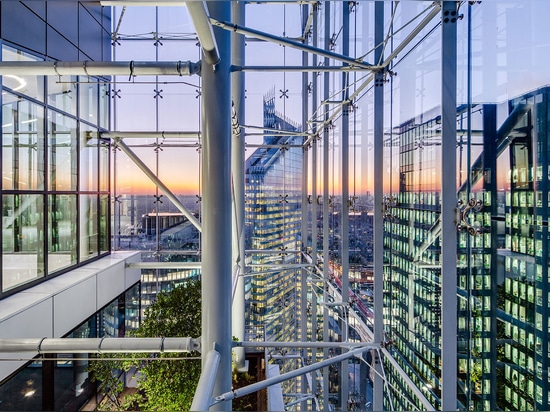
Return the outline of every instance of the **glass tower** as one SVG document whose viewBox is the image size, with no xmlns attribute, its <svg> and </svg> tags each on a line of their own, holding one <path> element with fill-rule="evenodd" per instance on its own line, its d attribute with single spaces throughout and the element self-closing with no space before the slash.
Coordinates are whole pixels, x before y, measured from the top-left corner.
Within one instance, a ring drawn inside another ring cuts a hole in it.
<svg viewBox="0 0 550 412">
<path fill-rule="evenodd" d="M 479 147 L 457 190 L 457 218 L 458 372 L 459 404 L 460 408 L 518 410 L 541 410 L 546 405 L 549 387 L 542 373 L 548 363 L 548 354 L 541 349 L 547 344 L 547 306 L 544 302 L 548 280 L 547 229 L 543 223 L 547 218 L 548 189 L 547 184 L 548 111 L 549 89 L 543 88 L 500 104 L 473 104 L 468 111 L 478 135 L 470 137 L 470 143 Z M 440 155 L 440 117 L 428 114 L 395 129 L 395 138 L 399 143 L 400 195 L 386 201 L 389 206 L 385 222 L 385 270 L 386 342 L 399 363 L 432 404 L 439 405 L 441 370 L 440 366 L 441 340 L 440 200 L 438 191 L 422 188 L 422 174 L 432 175 Z M 457 111 L 457 157 L 462 160 L 465 138 L 460 128 L 468 109 L 460 106 Z M 392 376 L 392 382 L 406 392 L 407 388 L 397 374 Z M 393 403 L 405 407 L 416 397 L 409 392 L 410 397 L 403 404 L 397 396 Z"/>
</svg>

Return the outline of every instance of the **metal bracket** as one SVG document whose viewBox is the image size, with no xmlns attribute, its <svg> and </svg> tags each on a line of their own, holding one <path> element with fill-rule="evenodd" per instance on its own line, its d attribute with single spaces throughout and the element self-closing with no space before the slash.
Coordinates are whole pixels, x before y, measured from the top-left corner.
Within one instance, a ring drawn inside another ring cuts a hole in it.
<svg viewBox="0 0 550 412">
<path fill-rule="evenodd" d="M 394 219 L 395 217 L 391 212 L 392 208 L 397 206 L 398 205 L 398 201 L 397 197 L 391 196 L 384 196 L 383 201 L 383 218 L 386 218 L 390 220 Z"/>
<path fill-rule="evenodd" d="M 478 212 L 483 209 L 483 204 L 482 200 L 476 200 L 475 198 L 471 198 L 466 205 L 462 199 L 457 200 L 457 207 L 456 211 L 457 213 L 456 220 L 457 224 L 456 224 L 458 232 L 467 231 L 470 235 L 475 236 L 482 233 L 483 231 L 481 227 L 475 227 L 468 219 L 468 215 L 471 211 Z"/>
<path fill-rule="evenodd" d="M 111 98 L 115 99 L 114 98 L 116 97 L 121 98 L 120 93 L 121 93 L 121 89 L 115 90 L 116 89 L 112 89 L 111 92 L 112 93 Z"/>
<path fill-rule="evenodd" d="M 157 97 L 160 97 L 162 99 L 163 97 L 161 93 L 163 92 L 163 89 L 159 90 L 155 89 L 154 90 L 155 95 L 153 96 L 156 100 Z"/>
</svg>

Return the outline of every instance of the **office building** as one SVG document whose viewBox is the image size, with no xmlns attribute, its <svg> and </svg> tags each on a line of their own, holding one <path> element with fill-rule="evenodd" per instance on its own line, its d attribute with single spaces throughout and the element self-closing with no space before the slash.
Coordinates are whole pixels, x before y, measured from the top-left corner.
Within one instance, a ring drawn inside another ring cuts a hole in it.
<svg viewBox="0 0 550 412">
<path fill-rule="evenodd" d="M 298 132 L 299 128 L 275 109 L 275 90 L 264 95 L 263 102 L 264 135 L 262 144 L 248 157 L 245 168 L 245 187 L 246 193 L 245 216 L 245 248 L 251 251 L 248 259 L 251 267 L 250 276 L 245 284 L 246 308 L 246 324 L 250 335 L 255 339 L 259 336 L 268 341 L 294 341 L 298 339 L 299 304 L 302 291 L 297 285 L 299 277 L 299 269 L 291 267 L 301 261 L 300 255 L 302 172 L 301 136 L 289 135 L 284 132 Z M 296 359 L 287 360 L 279 359 L 282 372 L 296 368 Z M 281 350 L 271 350 L 269 357 L 280 357 Z M 292 385 L 287 383 L 287 391 L 291 392 Z"/>
<path fill-rule="evenodd" d="M 544 252 L 547 242 L 544 232 L 545 200 L 548 194 L 544 176 L 549 168 L 544 149 L 548 144 L 548 88 L 542 88 L 499 104 L 475 104 L 469 109 L 478 134 L 470 141 L 484 146 L 463 174 L 458 193 L 457 216 L 458 240 L 457 244 L 458 346 L 458 405 L 463 409 L 541 410 L 547 402 L 548 382 L 542 375 L 549 356 L 542 349 L 547 335 L 544 322 L 547 305 L 543 304 L 548 265 Z M 423 174 L 430 175 L 436 170 L 441 148 L 440 117 L 428 114 L 401 125 L 394 133 L 399 147 L 399 195 L 394 199 L 385 223 L 385 251 L 388 264 L 385 271 L 386 340 L 403 368 L 434 405 L 440 403 L 441 320 L 441 251 L 440 192 L 421 188 Z M 457 126 L 469 108 L 458 107 Z M 393 383 L 406 391 L 400 376 L 392 376 Z M 462 155 L 464 148 L 458 143 L 457 154 Z M 394 404 L 407 407 L 396 398 Z M 465 135 L 456 142 L 464 144 Z"/>
</svg>

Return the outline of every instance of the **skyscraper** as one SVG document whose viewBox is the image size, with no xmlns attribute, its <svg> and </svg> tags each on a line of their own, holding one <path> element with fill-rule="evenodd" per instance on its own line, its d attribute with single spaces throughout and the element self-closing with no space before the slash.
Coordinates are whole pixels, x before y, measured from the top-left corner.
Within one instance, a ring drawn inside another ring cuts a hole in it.
<svg viewBox="0 0 550 412">
<path fill-rule="evenodd" d="M 263 107 L 265 133 L 262 144 L 249 157 L 245 165 L 246 181 L 246 234 L 245 241 L 246 249 L 250 251 L 250 265 L 252 269 L 246 285 L 247 323 L 257 336 L 258 332 L 266 341 L 289 341 L 296 340 L 298 335 L 299 305 L 301 290 L 297 287 L 299 270 L 291 266 L 301 261 L 300 248 L 301 231 L 302 151 L 300 147 L 303 137 L 284 132 L 298 132 L 299 128 L 288 119 L 275 110 L 275 95 L 273 90 L 264 96 Z"/>
<path fill-rule="evenodd" d="M 543 88 L 499 104 L 479 104 L 457 108 L 457 154 L 460 164 L 457 211 L 458 377 L 458 407 L 468 409 L 540 410 L 547 404 L 548 382 L 543 373 L 549 354 L 542 350 L 547 338 L 545 322 L 548 299 L 545 286 L 548 282 L 547 242 L 545 222 L 547 212 L 548 190 L 545 177 L 548 171 L 546 151 L 548 143 L 548 88 Z M 386 272 L 385 276 L 386 340 L 397 360 L 430 402 L 439 406 L 441 367 L 441 293 L 440 192 L 430 186 L 429 176 L 437 169 L 441 142 L 439 116 L 428 114 L 401 125 L 394 136 L 399 148 L 399 192 L 386 202 L 390 205 L 385 225 Z M 468 114 L 478 133 L 468 136 L 459 129 Z M 394 405 L 410 407 L 409 401 L 418 402 L 418 398 L 409 392 L 408 400 L 396 396 Z M 466 161 L 465 139 L 481 148 Z M 393 383 L 399 387 L 404 382 L 396 375 L 392 376 Z"/>
</svg>

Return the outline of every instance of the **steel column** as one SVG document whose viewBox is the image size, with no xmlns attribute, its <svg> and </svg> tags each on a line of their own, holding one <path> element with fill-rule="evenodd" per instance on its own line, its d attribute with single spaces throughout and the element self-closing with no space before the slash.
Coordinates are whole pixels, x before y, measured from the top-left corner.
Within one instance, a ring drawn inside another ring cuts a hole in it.
<svg viewBox="0 0 550 412">
<path fill-rule="evenodd" d="M 329 162 L 329 154 L 330 150 L 329 143 L 329 125 L 327 121 L 329 115 L 328 106 L 324 105 L 324 117 L 325 121 L 323 131 L 323 280 L 325 285 L 329 283 L 329 266 L 330 262 L 329 249 L 329 218 L 330 214 L 329 203 L 329 183 L 330 179 Z M 331 1 L 324 1 L 324 8 L 325 17 L 324 26 L 324 46 L 326 50 L 330 49 L 330 22 L 331 15 L 330 11 L 331 5 Z M 324 410 L 329 410 L 329 405 L 328 401 L 329 395 L 329 369 L 328 366 L 323 369 L 323 404 Z M 327 306 L 323 304 L 323 339 L 325 342 L 329 340 L 329 311 Z M 323 100 L 329 100 L 330 76 L 326 71 L 323 75 Z M 323 286 L 323 302 L 328 302 L 328 297 L 327 288 Z M 325 56 L 324 61 L 324 66 L 329 66 L 330 62 L 329 58 Z M 324 356 L 325 360 L 329 356 L 328 349 L 324 349 Z"/>
<path fill-rule="evenodd" d="M 232 143 L 232 161 L 231 165 L 232 171 L 234 216 L 233 223 L 233 264 L 239 267 L 237 283 L 233 303 L 232 320 L 233 324 L 233 335 L 241 340 L 245 340 L 245 287 L 243 274 L 245 273 L 245 241 L 244 236 L 245 208 L 244 204 L 245 200 L 245 139 L 242 126 L 245 121 L 245 77 L 243 72 L 233 72 L 232 77 L 232 98 L 235 112 L 239 126 L 239 134 L 233 132 Z M 232 45 L 232 64 L 244 64 L 245 56 L 245 37 L 233 32 Z M 245 3 L 241 1 L 233 1 L 232 3 L 233 20 L 239 24 L 244 24 L 245 18 Z M 239 370 L 245 371 L 247 367 L 245 363 L 245 352 L 243 348 L 234 349 L 235 357 L 235 367 Z"/>
<path fill-rule="evenodd" d="M 348 341 L 349 281 L 349 211 L 350 207 L 349 202 L 349 100 L 349 71 L 342 73 L 342 101 L 344 102 L 342 106 L 341 133 L 341 154 L 342 158 L 341 171 L 342 203 L 341 228 L 342 250 L 341 256 L 342 264 L 342 299 L 343 307 L 342 314 L 343 318 L 342 333 L 342 341 Z M 342 2 L 342 53 L 349 56 L 350 5 L 349 1 Z M 340 381 L 341 379 L 341 410 L 348 410 L 349 375 L 348 368 L 348 361 L 346 358 L 341 364 Z"/>
<path fill-rule="evenodd" d="M 308 225 L 309 221 L 308 216 L 309 209 L 308 204 L 307 190 L 308 186 L 308 148 L 303 146 L 302 153 L 302 192 L 301 209 L 301 243 L 300 247 L 303 253 L 307 253 L 308 239 Z M 299 337 L 301 341 L 307 341 L 308 321 L 307 311 L 308 299 L 308 283 L 307 281 L 308 273 L 304 268 L 300 272 L 300 332 Z M 307 72 L 302 72 L 302 132 L 306 131 L 308 127 L 308 118 L 309 114 L 308 105 L 308 88 L 309 76 Z M 305 4 L 301 6 L 302 12 L 302 24 L 304 28 L 307 24 L 307 19 L 309 6 Z M 307 381 L 303 376 L 300 381 L 300 393 L 307 394 Z M 307 67 L 308 61 L 308 53 L 302 52 L 302 65 Z M 308 355 L 308 348 L 301 348 L 301 355 L 302 359 L 307 359 Z M 300 406 L 301 410 L 307 410 L 307 402 L 303 401 Z M 307 37 L 304 36 L 303 42 L 307 44 Z M 303 137 L 302 142 L 306 139 Z M 302 256 L 302 262 L 304 261 Z"/>
<path fill-rule="evenodd" d="M 442 93 L 441 100 L 442 135 L 441 184 L 441 220 L 442 224 L 441 243 L 441 288 L 442 292 L 441 311 L 441 364 L 442 410 L 456 410 L 457 406 L 457 268 L 457 252 L 456 248 L 457 236 L 455 211 L 457 203 L 456 158 L 456 139 L 457 117 L 456 95 L 457 81 L 457 22 L 458 14 L 456 1 L 443 1 L 441 17 L 442 21 L 441 70 Z"/>
<path fill-rule="evenodd" d="M 231 295 L 232 291 L 231 226 L 231 100 L 230 56 L 231 36 L 229 32 L 214 28 L 214 32 L 220 54 L 220 62 L 214 66 L 203 62 L 202 75 L 203 83 L 202 90 L 203 136 L 202 167 L 204 184 L 202 203 L 203 210 L 202 289 L 202 336 L 204 348 L 217 350 L 221 356 L 214 392 L 221 393 L 231 390 L 232 367 L 231 338 Z M 208 7 L 212 16 L 223 19 L 231 19 L 231 2 L 209 1 Z M 231 410 L 231 402 L 217 405 L 216 410 Z M 203 358 L 203 370 L 207 366 Z"/>
<path fill-rule="evenodd" d="M 317 187 L 318 169 L 318 145 L 317 126 L 314 122 L 312 125 L 312 136 L 311 148 L 312 152 L 311 157 L 311 183 L 312 187 L 311 208 L 311 231 L 312 235 L 311 254 L 312 263 L 317 264 L 318 260 L 317 256 L 318 228 L 318 210 L 317 195 L 318 191 Z M 316 284 L 311 282 L 312 298 L 311 304 L 312 326 L 312 341 L 318 341 L 318 310 L 316 288 Z M 313 46 L 317 48 L 318 42 L 318 23 L 319 3 L 313 4 L 312 41 Z M 318 74 L 314 73 L 312 77 L 312 111 L 317 106 L 318 96 Z M 320 385 L 319 378 L 319 374 L 315 374 L 312 386 L 316 389 Z M 318 62 L 318 55 L 312 54 L 312 65 L 316 66 Z M 318 352 L 317 350 L 312 350 L 312 361 L 316 361 Z M 308 143 L 306 140 L 306 147 Z"/>
<path fill-rule="evenodd" d="M 384 153 L 383 149 L 384 127 L 384 76 L 383 72 L 377 72 L 375 76 L 374 99 L 374 117 L 373 121 L 374 131 L 374 213 L 373 221 L 374 279 L 374 343 L 382 344 L 384 339 L 383 330 L 383 311 L 384 307 L 383 296 L 384 277 L 383 268 L 383 241 L 384 231 L 383 212 L 382 208 L 383 202 Z M 380 62 L 383 58 L 384 22 L 384 2 L 379 1 L 374 4 L 374 15 L 375 25 L 374 30 L 375 44 L 379 45 L 375 50 L 375 61 Z M 373 384 L 373 410 L 383 410 L 383 391 L 384 383 L 381 377 L 382 365 L 378 352 L 373 352 L 374 368 L 376 372 Z"/>
</svg>

